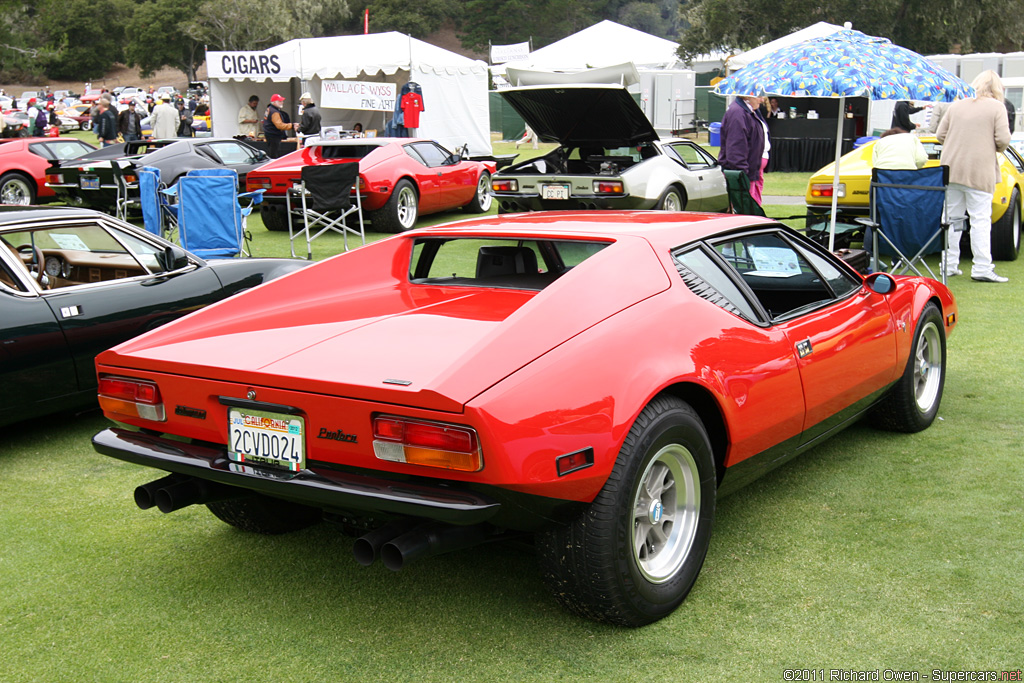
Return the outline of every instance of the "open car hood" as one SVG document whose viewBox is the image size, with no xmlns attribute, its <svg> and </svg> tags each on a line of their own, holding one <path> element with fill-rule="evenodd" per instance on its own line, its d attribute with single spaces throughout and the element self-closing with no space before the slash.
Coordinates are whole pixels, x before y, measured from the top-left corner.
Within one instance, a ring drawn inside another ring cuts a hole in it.
<svg viewBox="0 0 1024 683">
<path fill-rule="evenodd" d="M 541 140 L 558 142 L 564 146 L 590 146 L 613 147 L 633 145 L 658 140 L 658 135 L 631 93 L 621 86 L 597 84 L 568 84 L 531 86 L 500 90 L 500 94 L 537 134 Z"/>
</svg>

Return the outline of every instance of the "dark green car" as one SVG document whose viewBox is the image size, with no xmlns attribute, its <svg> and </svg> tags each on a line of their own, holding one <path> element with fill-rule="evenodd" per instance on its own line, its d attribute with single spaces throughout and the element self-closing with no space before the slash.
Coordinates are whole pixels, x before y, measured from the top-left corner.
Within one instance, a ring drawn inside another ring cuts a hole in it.
<svg viewBox="0 0 1024 683">
<path fill-rule="evenodd" d="M 100 213 L 80 208 L 0 208 L 0 387 L 0 425 L 58 411 L 88 407 L 96 402 L 95 356 L 103 350 L 188 313 L 308 265 L 308 261 L 250 258 L 207 262 L 154 235 Z"/>
</svg>

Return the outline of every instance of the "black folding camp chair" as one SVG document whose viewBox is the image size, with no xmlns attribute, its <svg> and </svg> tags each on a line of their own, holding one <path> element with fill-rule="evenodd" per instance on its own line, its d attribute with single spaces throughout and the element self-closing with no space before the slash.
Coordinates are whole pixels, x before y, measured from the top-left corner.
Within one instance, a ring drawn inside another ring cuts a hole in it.
<svg viewBox="0 0 1024 683">
<path fill-rule="evenodd" d="M 301 171 L 301 183 L 287 193 L 286 203 L 289 220 L 289 233 L 292 257 L 296 255 L 294 249 L 294 240 L 301 235 L 305 237 L 307 245 L 307 259 L 312 259 L 311 242 L 330 230 L 343 235 L 345 251 L 349 250 L 347 238 L 349 233 L 359 236 L 365 246 L 365 233 L 360 194 L 357 187 L 359 167 L 358 162 L 315 166 L 304 166 Z M 358 229 L 347 224 L 346 220 L 353 212 L 358 218 Z M 295 221 L 301 218 L 303 226 L 296 230 Z M 293 206 L 293 198 L 298 198 L 298 203 Z"/>
</svg>

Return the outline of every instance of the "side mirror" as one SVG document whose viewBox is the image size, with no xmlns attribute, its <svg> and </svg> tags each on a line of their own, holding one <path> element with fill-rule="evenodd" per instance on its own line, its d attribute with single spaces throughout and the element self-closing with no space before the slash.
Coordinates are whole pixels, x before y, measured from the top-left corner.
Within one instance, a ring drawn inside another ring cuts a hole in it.
<svg viewBox="0 0 1024 683">
<path fill-rule="evenodd" d="M 868 283 L 874 293 L 883 294 L 887 294 L 895 290 L 896 283 L 893 277 L 886 273 L 879 273 L 872 274 L 868 279 Z"/>
<path fill-rule="evenodd" d="M 158 261 L 165 272 L 172 272 L 186 267 L 189 263 L 187 254 L 181 247 L 172 244 L 166 246 L 163 251 L 157 255 Z"/>
</svg>

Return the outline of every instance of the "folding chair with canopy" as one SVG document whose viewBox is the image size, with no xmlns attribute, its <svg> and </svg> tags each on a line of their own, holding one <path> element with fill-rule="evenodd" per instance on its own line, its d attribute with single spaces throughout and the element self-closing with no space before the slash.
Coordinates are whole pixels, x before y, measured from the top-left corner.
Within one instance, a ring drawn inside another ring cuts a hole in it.
<svg viewBox="0 0 1024 683">
<path fill-rule="evenodd" d="M 286 203 L 289 220 L 289 233 L 292 257 L 296 256 L 293 242 L 300 234 L 305 236 L 307 247 L 307 259 L 312 259 L 311 242 L 327 232 L 333 231 L 343 235 L 345 251 L 349 250 L 347 238 L 348 233 L 359 236 L 365 246 L 365 233 L 360 194 L 352 191 L 357 183 L 359 175 L 359 162 L 344 163 L 301 167 L 301 185 L 287 193 Z M 347 225 L 346 218 L 353 213 L 358 215 L 359 230 Z M 296 232 L 294 222 L 300 215 L 304 225 Z M 297 195 L 300 203 L 293 207 L 292 201 L 293 195 Z"/>
<path fill-rule="evenodd" d="M 873 169 L 869 193 L 870 217 L 857 219 L 872 233 L 865 236 L 865 244 L 871 243 L 873 270 L 878 271 L 880 254 L 896 256 L 889 272 L 903 273 L 909 270 L 920 276 L 919 264 L 933 279 L 938 279 L 925 260 L 926 255 L 945 252 L 947 231 L 950 225 L 945 216 L 945 204 L 949 173 L 948 166 L 939 166 L 914 170 Z M 945 274 L 940 265 L 941 279 L 945 283 Z"/>
<path fill-rule="evenodd" d="M 203 258 L 230 258 L 243 253 L 247 255 L 246 243 L 250 238 L 246 230 L 246 219 L 255 205 L 261 203 L 264 189 L 238 194 L 237 189 L 238 181 L 236 171 L 229 169 L 202 169 L 191 171 L 177 181 L 177 188 L 180 242 L 184 248 Z M 239 201 L 249 201 L 244 208 Z"/>
</svg>

